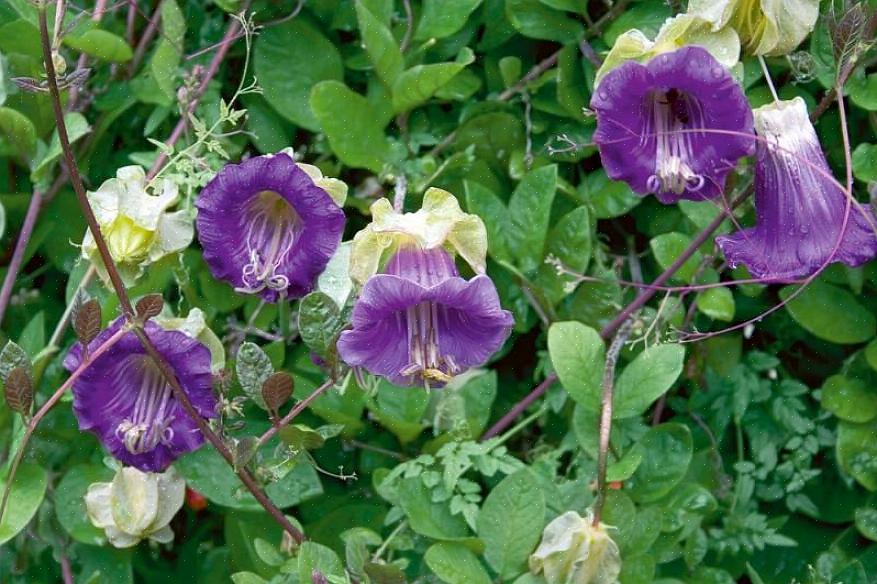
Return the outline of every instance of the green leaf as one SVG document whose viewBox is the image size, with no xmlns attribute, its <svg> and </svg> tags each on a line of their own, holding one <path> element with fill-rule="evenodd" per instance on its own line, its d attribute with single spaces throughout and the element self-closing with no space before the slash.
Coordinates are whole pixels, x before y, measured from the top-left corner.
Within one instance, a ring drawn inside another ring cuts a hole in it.
<svg viewBox="0 0 877 584">
<path fill-rule="evenodd" d="M 259 346 L 249 342 L 245 342 L 240 347 L 237 353 L 235 367 L 238 380 L 245 394 L 264 410 L 268 409 L 261 393 L 263 384 L 274 372 L 274 367 L 268 355 Z"/>
<path fill-rule="evenodd" d="M 551 324 L 548 334 L 548 347 L 552 365 L 564 387 L 574 400 L 589 411 L 597 412 L 600 408 L 601 383 L 605 359 L 605 345 L 598 332 L 594 329 L 579 322 L 570 321 Z"/>
<path fill-rule="evenodd" d="M 512 228 L 509 234 L 510 250 L 518 265 L 525 273 L 537 270 L 542 261 L 552 205 L 557 187 L 557 165 L 548 165 L 532 171 L 525 175 L 511 196 L 509 203 L 509 214 Z"/>
<path fill-rule="evenodd" d="M 826 380 L 822 387 L 822 404 L 824 408 L 830 411 L 842 420 L 857 423 L 867 422 L 877 417 L 877 393 L 867 384 L 859 379 L 842 375 L 833 375 Z"/>
<path fill-rule="evenodd" d="M 232 574 L 231 577 L 233 584 L 267 584 L 268 581 L 253 572 L 243 571 Z"/>
<path fill-rule="evenodd" d="M 299 306 L 299 330 L 302 340 L 311 349 L 319 355 L 325 357 L 333 350 L 337 336 L 345 324 L 337 304 L 327 295 L 321 292 L 312 292 L 301 300 Z"/>
<path fill-rule="evenodd" d="M 391 32 L 369 9 L 361 0 L 356 0 L 356 10 L 359 29 L 364 47 L 373 65 L 378 76 L 388 88 L 393 88 L 404 67 L 403 57 L 397 41 L 393 36 Z"/>
<path fill-rule="evenodd" d="M 327 136 L 333 151 L 342 162 L 349 166 L 369 169 L 376 173 L 381 171 L 385 163 L 389 163 L 390 151 L 390 144 L 377 119 L 372 107 L 364 97 L 352 91 L 342 83 L 335 81 L 324 81 L 314 87 L 310 99 L 311 107 Z"/>
<path fill-rule="evenodd" d="M 877 509 L 870 507 L 861 507 L 855 510 L 855 523 L 856 527 L 861 534 L 873 541 L 877 541 Z"/>
<path fill-rule="evenodd" d="M 525 571 L 527 559 L 538 543 L 540 538 L 545 516 L 545 496 L 529 469 L 522 469 L 504 479 L 490 492 L 478 516 L 478 535 L 485 544 L 484 556 L 489 564 L 505 581 Z"/>
<path fill-rule="evenodd" d="M 247 94 L 242 97 L 243 104 L 247 112 L 247 127 L 253 134 L 251 140 L 260 153 L 269 154 L 277 152 L 288 146 L 293 141 L 294 133 L 289 122 L 280 116 L 278 112 L 267 103 L 263 96 L 252 94 Z"/>
<path fill-rule="evenodd" d="M 618 377 L 615 385 L 613 418 L 620 419 L 637 416 L 645 412 L 651 404 L 668 390 L 680 375 L 683 367 L 685 350 L 681 344 L 663 344 L 648 348 L 638 355 L 634 361 L 627 365 Z"/>
<path fill-rule="evenodd" d="M 406 112 L 426 102 L 441 88 L 451 81 L 454 77 L 474 61 L 474 53 L 468 48 L 464 48 L 458 56 L 456 62 L 419 65 L 410 68 L 398 75 L 392 87 L 393 108 L 396 113 Z"/>
<path fill-rule="evenodd" d="M 691 237 L 680 233 L 672 232 L 656 236 L 650 242 L 650 246 L 659 265 L 666 270 L 687 249 L 691 242 Z M 677 271 L 673 278 L 689 283 L 693 280 L 702 260 L 702 254 L 697 250 Z"/>
<path fill-rule="evenodd" d="M 67 35 L 63 37 L 63 41 L 66 46 L 100 60 L 119 63 L 128 62 L 134 54 L 131 48 L 123 38 L 104 30 L 92 29 L 79 36 Z"/>
<path fill-rule="evenodd" d="M 693 454 L 693 446 L 691 433 L 688 427 L 678 423 L 667 423 L 653 427 L 644 435 L 639 444 L 643 451 L 642 461 L 633 476 L 627 484 L 631 498 L 640 503 L 648 503 L 656 501 L 668 494 L 676 487 L 687 473 Z"/>
<path fill-rule="evenodd" d="M 186 478 L 188 485 L 202 494 L 211 501 L 221 506 L 243 510 L 258 510 L 262 508 L 255 499 L 241 484 L 239 480 L 225 460 L 211 447 L 207 446 L 182 456 L 175 464 L 176 469 Z M 307 464 L 301 464 L 294 467 L 283 479 L 268 486 L 266 492 L 279 508 L 291 507 L 323 493 L 322 486 L 312 466 Z"/>
<path fill-rule="evenodd" d="M 428 567 L 444 582 L 448 584 L 488 584 L 492 582 L 487 572 L 474 553 L 462 544 L 447 542 L 441 542 L 432 545 L 426 552 L 424 558 Z"/>
<path fill-rule="evenodd" d="M 16 110 L 6 107 L 0 107 L 0 135 L 11 147 L 20 161 L 29 164 L 36 152 L 37 137 L 36 128 L 29 118 Z"/>
<path fill-rule="evenodd" d="M 127 584 L 134 583 L 132 563 L 133 549 L 116 549 L 109 546 L 96 546 L 80 544 L 74 544 L 71 548 L 71 553 L 75 556 L 80 567 L 80 573 L 82 577 L 82 582 L 93 584 L 101 584 L 105 582 L 111 582 L 115 584 Z"/>
<path fill-rule="evenodd" d="M 0 544 L 4 544 L 26 527 L 37 511 L 45 496 L 48 480 L 46 470 L 34 463 L 24 462 L 20 466 L 14 480 L 0 526 Z M 0 494 L 6 489 L 8 477 L 4 477 L 0 482 Z"/>
<path fill-rule="evenodd" d="M 55 491 L 55 504 L 54 508 L 59 522 L 66 532 L 75 540 L 86 544 L 99 545 L 105 542 L 104 531 L 91 524 L 87 514 L 84 498 L 89 487 L 92 483 L 113 481 L 113 471 L 101 464 L 81 464 L 72 467 L 64 476 L 59 483 Z"/>
<path fill-rule="evenodd" d="M 45 177 L 50 169 L 58 159 L 62 156 L 62 149 L 57 131 L 53 133 L 48 149 L 43 157 L 36 165 L 32 172 L 31 178 L 36 182 Z M 89 133 L 91 129 L 85 117 L 79 113 L 69 113 L 64 116 L 65 125 L 67 129 L 68 138 L 71 145 Z"/>
<path fill-rule="evenodd" d="M 401 480 L 398 488 L 399 504 L 408 518 L 411 528 L 416 532 L 429 538 L 441 540 L 453 540 L 467 537 L 469 533 L 465 520 L 459 515 L 452 515 L 447 502 L 434 502 L 428 489 L 420 477 L 412 477 Z"/>
<path fill-rule="evenodd" d="M 460 30 L 465 24 L 471 14 L 481 5 L 482 0 L 424 0 L 422 14 L 413 39 L 422 41 L 432 38 L 441 39 L 452 35 Z"/>
<path fill-rule="evenodd" d="M 281 537 L 282 529 L 268 514 L 262 511 L 260 506 L 260 512 L 244 512 L 236 510 L 225 510 L 223 535 L 229 552 L 229 559 L 235 570 L 248 571 L 258 574 L 261 578 L 270 578 L 277 572 L 277 568 L 263 561 L 255 548 L 255 540 L 260 539 L 267 541 L 279 542 Z"/>
<path fill-rule="evenodd" d="M 853 344 L 865 342 L 871 339 L 877 330 L 877 320 L 871 312 L 861 305 L 851 293 L 839 287 L 816 280 L 811 283 L 804 291 L 786 304 L 786 308 L 796 322 L 809 332 L 822 339 L 839 344 Z M 798 286 L 786 286 L 780 292 L 780 296 L 785 302 Z"/>
<path fill-rule="evenodd" d="M 589 209 L 585 206 L 581 206 L 570 212 L 559 220 L 549 233 L 545 254 L 545 259 L 551 258 L 560 261 L 565 268 L 576 273 L 586 273 L 592 253 L 591 226 Z M 558 273 L 556 266 L 544 261 L 539 268 L 535 283 L 540 286 L 548 299 L 555 304 L 568 294 L 566 284 L 572 281 L 571 277 Z"/>
<path fill-rule="evenodd" d="M 642 198 L 632 191 L 624 181 L 614 181 L 609 179 L 602 169 L 588 175 L 587 180 L 583 182 L 580 187 L 586 200 L 594 208 L 594 214 L 597 219 L 607 219 L 621 216 L 626 214 L 640 203 Z"/>
<path fill-rule="evenodd" d="M 328 80 L 342 81 L 343 77 L 343 66 L 340 54 L 336 46 L 314 27 L 301 19 L 295 19 L 281 25 L 269 27 L 260 33 L 255 43 L 254 54 L 254 71 L 264 92 L 264 98 L 276 109 L 279 114 L 297 125 L 311 131 L 320 131 L 320 122 L 311 108 L 310 97 L 311 89 L 320 82 Z"/>
<path fill-rule="evenodd" d="M 505 205 L 494 192 L 477 182 L 465 181 L 464 185 L 466 198 L 466 205 L 469 212 L 479 216 L 484 221 L 488 236 L 488 252 L 494 259 L 508 263 L 512 263 L 512 256 L 509 250 L 508 235 L 511 229 L 511 221 L 508 210 Z"/>
<path fill-rule="evenodd" d="M 483 160 L 497 169 L 505 165 L 508 161 L 511 153 L 524 147 L 525 140 L 524 127 L 518 117 L 506 112 L 490 112 L 470 118 L 461 125 L 457 132 L 454 144 L 455 150 L 464 151 L 473 146 L 476 159 Z"/>
<path fill-rule="evenodd" d="M 735 312 L 735 303 L 733 294 L 729 288 L 722 287 L 708 289 L 701 293 L 697 299 L 697 307 L 699 311 L 713 319 L 729 322 L 733 320 Z"/>
<path fill-rule="evenodd" d="M 415 439 L 421 432 L 424 426 L 422 420 L 429 402 L 429 394 L 421 388 L 398 387 L 382 379 L 378 386 L 374 413 L 380 423 L 396 435 L 403 444 L 407 443 Z"/>
<path fill-rule="evenodd" d="M 176 102 L 177 77 L 182 57 L 183 41 L 185 33 L 185 19 L 176 1 L 172 0 L 165 0 L 161 6 L 161 23 L 162 35 L 153 54 L 149 64 L 149 70 L 151 77 L 165 97 L 172 102 Z"/>
<path fill-rule="evenodd" d="M 870 491 L 877 491 L 877 425 L 873 422 L 866 424 L 858 424 L 842 421 L 838 424 L 836 450 L 838 462 L 843 470 Z"/>
<path fill-rule="evenodd" d="M 877 144 L 863 143 L 857 146 L 853 152 L 852 157 L 853 170 L 855 177 L 859 180 L 866 182 L 870 182 L 877 181 Z"/>
<path fill-rule="evenodd" d="M 554 41 L 566 44 L 576 41 L 585 32 L 581 23 L 570 18 L 563 12 L 555 10 L 546 6 L 538 0 L 506 0 L 506 16 L 514 28 L 524 36 L 537 39 Z"/>
<path fill-rule="evenodd" d="M 344 568 L 338 555 L 331 549 L 318 543 L 309 541 L 305 541 L 301 546 L 298 553 L 298 570 L 299 582 L 305 583 L 311 581 L 311 575 L 314 570 L 319 570 L 324 576 L 329 577 L 336 576 L 342 578 L 345 574 Z"/>
<path fill-rule="evenodd" d="M 557 101 L 564 108 L 572 119 L 581 120 L 584 110 L 588 105 L 587 85 L 585 79 L 584 71 L 581 65 L 580 50 L 576 44 L 564 46 L 558 57 L 557 72 Z"/>
</svg>

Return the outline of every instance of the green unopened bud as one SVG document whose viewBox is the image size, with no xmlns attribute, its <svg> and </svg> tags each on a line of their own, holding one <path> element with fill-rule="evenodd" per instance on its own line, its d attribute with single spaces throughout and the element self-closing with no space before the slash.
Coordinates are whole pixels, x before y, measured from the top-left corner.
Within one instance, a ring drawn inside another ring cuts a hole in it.
<svg viewBox="0 0 877 584">
<path fill-rule="evenodd" d="M 813 29 L 819 14 L 819 0 L 689 0 L 689 13 L 709 21 L 714 31 L 729 27 L 735 29 L 741 40 L 745 51 L 750 54 L 768 56 L 784 55 L 793 51 Z"/>
<path fill-rule="evenodd" d="M 388 199 L 380 199 L 371 205 L 372 222 L 354 237 L 351 254 L 350 275 L 353 280 L 361 284 L 378 271 L 383 263 L 402 245 L 414 245 L 424 250 L 444 248 L 450 252 L 459 254 L 472 268 L 476 273 L 484 273 L 486 269 L 487 237 L 486 227 L 480 217 L 463 212 L 456 198 L 449 192 L 436 188 L 429 188 L 424 195 L 421 209 L 413 213 L 401 213 L 393 209 Z"/>
<path fill-rule="evenodd" d="M 163 473 L 145 473 L 133 467 L 123 467 L 117 473 L 111 483 L 95 483 L 89 486 L 85 498 L 88 515 L 93 524 L 104 531 L 108 540 L 114 547 L 123 548 L 132 547 L 145 538 L 161 543 L 170 543 L 174 535 L 168 524 L 183 504 L 185 493 L 185 480 L 172 468 Z"/>
<path fill-rule="evenodd" d="M 116 264 L 126 284 L 132 284 L 146 266 L 169 254 L 184 249 L 192 240 L 194 233 L 192 217 L 188 211 L 167 212 L 179 199 L 177 185 L 168 180 L 162 181 L 156 190 L 161 192 L 154 194 L 148 191 L 144 169 L 139 166 L 129 166 L 118 169 L 116 178 L 105 181 L 97 191 L 87 193 L 89 200 L 112 258 Z M 83 239 L 81 254 L 93 262 L 102 278 L 108 282 L 108 276 L 91 233 L 89 230 Z"/>
<path fill-rule="evenodd" d="M 535 552 L 529 557 L 529 568 L 535 574 L 542 573 L 548 584 L 615 584 L 621 570 L 621 561 L 618 547 L 605 530 L 607 526 L 601 523 L 594 525 L 590 513 L 584 518 L 574 511 L 569 511 L 556 518 L 546 526 L 540 543 Z"/>
</svg>

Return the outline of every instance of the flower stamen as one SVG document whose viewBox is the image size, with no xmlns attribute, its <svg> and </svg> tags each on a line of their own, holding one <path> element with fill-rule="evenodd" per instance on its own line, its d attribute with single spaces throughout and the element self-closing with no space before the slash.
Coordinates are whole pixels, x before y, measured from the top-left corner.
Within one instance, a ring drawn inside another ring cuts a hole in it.
<svg viewBox="0 0 877 584">
<path fill-rule="evenodd" d="M 245 287 L 236 288 L 236 292 L 257 293 L 265 289 L 280 291 L 287 290 L 290 281 L 287 275 L 277 272 L 295 245 L 300 231 L 300 218 L 290 204 L 278 194 L 272 191 L 265 191 L 256 196 L 250 209 L 251 215 L 246 223 L 245 240 L 249 261 L 242 269 L 242 277 Z"/>
<path fill-rule="evenodd" d="M 703 117 L 697 102 L 674 88 L 667 91 L 655 91 L 650 94 L 648 124 L 654 126 L 642 135 L 644 140 L 654 132 L 656 143 L 655 173 L 647 179 L 646 185 L 653 192 L 670 192 L 679 195 L 687 191 L 698 191 L 705 185 L 705 178 L 693 170 L 689 162 L 694 159 L 693 148 L 693 134 L 689 128 L 703 125 L 692 122 Z"/>
<path fill-rule="evenodd" d="M 131 454 L 140 454 L 153 450 L 161 443 L 168 444 L 173 438 L 175 431 L 170 427 L 175 417 L 170 413 L 172 392 L 158 367 L 147 357 L 141 357 L 132 366 L 139 368 L 140 386 L 131 415 L 123 420 L 116 428 L 115 434 Z"/>
<path fill-rule="evenodd" d="M 410 363 L 400 371 L 401 375 L 407 377 L 418 376 L 428 383 L 432 382 L 444 384 L 450 381 L 459 369 L 451 355 L 440 355 L 440 349 L 438 331 L 438 319 L 439 306 L 433 302 L 422 302 L 406 309 L 404 317 L 406 321 Z"/>
</svg>

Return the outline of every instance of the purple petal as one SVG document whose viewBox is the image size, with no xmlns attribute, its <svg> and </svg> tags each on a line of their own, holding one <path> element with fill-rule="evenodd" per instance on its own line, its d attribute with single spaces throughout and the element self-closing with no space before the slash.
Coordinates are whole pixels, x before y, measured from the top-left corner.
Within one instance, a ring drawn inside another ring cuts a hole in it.
<svg viewBox="0 0 877 584">
<path fill-rule="evenodd" d="M 756 112 L 760 135 L 765 139 L 758 142 L 755 183 L 756 227 L 715 239 L 732 267 L 743 264 L 755 278 L 780 281 L 810 276 L 828 263 L 838 261 L 853 266 L 858 266 L 874 257 L 877 252 L 877 220 L 869 206 L 848 203 L 845 193 L 834 180 L 802 100 L 798 99 L 762 107 Z M 841 233 L 848 204 L 850 205 L 846 229 Z"/>
<path fill-rule="evenodd" d="M 397 275 L 378 274 L 367 282 L 353 312 L 353 329 L 342 333 L 337 346 L 339 354 L 348 365 L 363 367 L 372 374 L 384 376 L 395 384 L 406 386 L 423 384 L 418 376 L 404 371 L 418 361 L 412 350 L 410 335 L 415 335 L 424 344 L 435 341 L 437 363 L 427 363 L 426 367 L 452 375 L 482 364 L 500 348 L 510 333 L 513 322 L 512 314 L 501 308 L 497 292 L 489 277 L 481 275 L 467 281 L 457 276 L 447 277 L 435 286 L 426 287 Z M 431 314 L 429 332 L 424 332 L 423 320 L 411 325 L 419 310 L 419 315 Z"/>
<path fill-rule="evenodd" d="M 489 277 L 480 274 L 468 282 L 460 278 L 452 278 L 430 290 L 431 297 L 441 308 L 439 312 L 440 324 L 439 344 L 441 354 L 451 355 L 461 369 L 466 369 L 484 364 L 503 344 L 508 337 L 515 322 L 510 312 L 502 309 L 496 289 Z"/>
<path fill-rule="evenodd" d="M 704 49 L 693 46 L 657 56 L 644 65 L 629 61 L 607 73 L 590 103 L 597 114 L 597 128 L 593 138 L 599 147 L 604 168 L 611 179 L 626 181 L 638 194 L 654 193 L 661 202 L 670 203 L 683 199 L 700 200 L 718 197 L 723 190 L 726 176 L 740 158 L 753 152 L 752 115 L 744 94 L 729 72 Z"/>
<path fill-rule="evenodd" d="M 194 421 L 187 415 L 155 368 L 135 334 L 131 332 L 126 334 L 87 368 L 73 384 L 73 408 L 81 430 L 93 432 L 117 460 L 145 471 L 162 471 L 181 454 L 196 449 L 204 440 Z M 203 344 L 178 331 L 168 331 L 149 321 L 145 327 L 146 334 L 169 365 L 198 413 L 205 418 L 215 417 L 216 398 L 213 394 L 210 351 Z M 167 429 L 154 447 L 134 452 L 123 441 L 125 421 L 138 420 L 138 410 L 143 419 L 164 421 Z M 81 347 L 77 343 L 66 356 L 64 364 L 68 370 L 74 371 L 81 363 Z M 93 351 L 125 322 L 120 317 L 88 347 Z M 149 395 L 166 396 L 151 402 L 152 410 L 145 406 Z"/>
<path fill-rule="evenodd" d="M 269 302 L 277 301 L 283 292 L 290 298 L 301 297 L 312 290 L 316 278 L 323 270 L 340 243 L 345 221 L 343 212 L 325 191 L 315 185 L 310 177 L 286 154 L 251 158 L 239 164 L 227 164 L 204 188 L 196 201 L 199 212 L 197 220 L 199 239 L 204 250 L 204 257 L 214 276 L 240 289 L 253 289 Z M 291 210 L 272 214 L 273 207 L 259 207 L 262 193 L 274 193 L 275 198 L 288 204 Z M 246 269 L 260 274 L 267 272 L 275 278 L 273 286 L 253 288 L 253 279 L 245 279 Z M 253 264 L 253 251 L 259 254 L 261 264 Z M 294 220 L 289 221 L 282 219 L 288 211 L 293 213 Z"/>
</svg>

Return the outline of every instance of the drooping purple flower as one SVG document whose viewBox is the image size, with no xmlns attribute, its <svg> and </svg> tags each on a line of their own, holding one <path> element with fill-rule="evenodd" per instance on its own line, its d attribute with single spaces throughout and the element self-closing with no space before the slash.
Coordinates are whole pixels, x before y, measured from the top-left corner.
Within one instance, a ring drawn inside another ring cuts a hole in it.
<svg viewBox="0 0 877 584">
<path fill-rule="evenodd" d="M 492 280 L 487 275 L 478 275 L 468 281 L 460 277 L 451 255 L 441 247 L 426 250 L 415 247 L 403 247 L 390 259 L 383 272 L 372 276 L 365 284 L 352 314 L 353 329 L 342 333 L 338 343 L 339 356 L 349 365 L 362 367 L 373 374 L 383 376 L 396 385 L 438 387 L 469 368 L 483 364 L 499 349 L 508 336 L 514 323 L 511 313 L 501 308 L 499 298 Z"/>
<path fill-rule="evenodd" d="M 860 206 L 851 201 L 845 231 L 841 234 L 848 203 L 845 191 L 834 180 L 808 115 L 805 101 L 799 97 L 792 100 L 769 104 L 755 110 L 755 127 L 759 136 L 755 174 L 756 226 L 731 235 L 718 237 L 716 241 L 732 268 L 743 263 L 754 277 L 769 280 L 785 280 L 810 276 L 828 263 L 838 261 L 853 266 L 862 264 L 877 255 L 877 221 L 869 206 Z"/>
<path fill-rule="evenodd" d="M 597 126 L 593 139 L 599 148 L 603 165 L 610 178 L 627 182 L 634 191 L 640 194 L 654 193 L 662 203 L 672 203 L 681 199 L 698 200 L 710 199 L 721 195 L 726 177 L 741 157 L 751 154 L 754 140 L 750 137 L 753 127 L 752 114 L 744 94 L 729 72 L 704 49 L 693 45 L 656 56 L 644 65 L 631 61 L 625 62 L 605 75 L 592 98 L 591 106 L 596 112 Z"/>
<path fill-rule="evenodd" d="M 321 273 L 340 243 L 345 221 L 343 212 L 327 191 L 317 186 L 312 178 L 284 152 L 278 154 L 254 157 L 239 164 L 227 164 L 203 189 L 196 201 L 198 234 L 206 262 L 215 277 L 228 282 L 240 292 L 259 294 L 268 302 L 276 302 L 280 297 L 295 298 L 303 296 L 312 290 L 315 278 Z"/>
<path fill-rule="evenodd" d="M 162 472 L 179 456 L 200 447 L 204 439 L 195 422 L 190 418 L 176 399 L 156 363 L 146 352 L 134 332 L 129 332 L 90 365 L 73 384 L 73 408 L 81 430 L 93 432 L 112 455 L 123 463 L 147 472 Z M 146 334 L 170 366 L 195 409 L 204 418 L 215 417 L 216 398 L 212 389 L 211 356 L 209 349 L 198 341 L 179 331 L 166 330 L 151 321 L 145 324 Z M 93 340 L 89 347 L 96 349 L 124 325 L 124 318 L 119 318 Z M 73 372 L 82 362 L 82 346 L 77 342 L 64 359 L 64 367 Z"/>
</svg>

